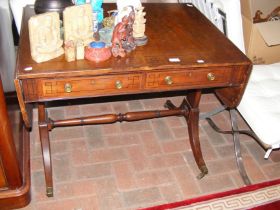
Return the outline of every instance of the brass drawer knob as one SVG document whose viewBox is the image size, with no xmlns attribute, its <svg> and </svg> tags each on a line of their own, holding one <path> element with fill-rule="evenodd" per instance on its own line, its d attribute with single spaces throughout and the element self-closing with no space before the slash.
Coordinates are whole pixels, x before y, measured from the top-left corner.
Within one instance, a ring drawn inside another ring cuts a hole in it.
<svg viewBox="0 0 280 210">
<path fill-rule="evenodd" d="M 210 82 L 211 81 L 215 80 L 215 75 L 213 73 L 209 73 L 207 74 L 207 78 Z"/>
<path fill-rule="evenodd" d="M 165 79 L 164 79 L 166 84 L 168 85 L 172 85 L 173 83 L 172 77 L 170 76 L 166 76 Z"/>
<path fill-rule="evenodd" d="M 122 89 L 123 87 L 123 85 L 121 81 L 117 80 L 115 83 L 115 87 L 118 89 Z"/>
<path fill-rule="evenodd" d="M 67 93 L 71 93 L 72 91 L 72 85 L 70 83 L 66 83 L 64 87 L 65 92 Z"/>
</svg>

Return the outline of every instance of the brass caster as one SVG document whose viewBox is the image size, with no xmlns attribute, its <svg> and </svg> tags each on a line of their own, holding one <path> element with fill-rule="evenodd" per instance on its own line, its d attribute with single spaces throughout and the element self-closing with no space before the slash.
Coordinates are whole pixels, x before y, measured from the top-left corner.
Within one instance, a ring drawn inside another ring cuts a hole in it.
<svg viewBox="0 0 280 210">
<path fill-rule="evenodd" d="M 201 172 L 199 175 L 198 174 L 196 178 L 200 180 L 201 179 L 206 175 L 208 174 L 208 170 L 206 166 L 205 165 L 200 168 Z"/>
<path fill-rule="evenodd" d="M 46 195 L 49 197 L 53 197 L 53 187 L 47 187 L 46 191 Z"/>
</svg>

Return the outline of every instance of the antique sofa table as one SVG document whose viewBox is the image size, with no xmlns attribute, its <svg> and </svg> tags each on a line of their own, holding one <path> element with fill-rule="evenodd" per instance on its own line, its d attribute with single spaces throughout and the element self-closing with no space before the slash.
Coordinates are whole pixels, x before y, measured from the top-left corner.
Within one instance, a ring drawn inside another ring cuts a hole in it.
<svg viewBox="0 0 280 210">
<path fill-rule="evenodd" d="M 28 18 L 34 14 L 34 9 L 29 6 L 25 7 L 24 11 L 15 76 L 15 85 L 24 121 L 27 128 L 32 128 L 32 103 L 38 103 L 39 119 L 38 118 L 41 145 L 42 149 L 47 195 L 53 197 L 53 189 L 52 170 L 49 133 L 54 127 L 110 123 L 125 121 L 132 121 L 171 116 L 183 116 L 187 121 L 190 143 L 197 164 L 201 172 L 199 179 L 208 173 L 201 151 L 199 137 L 199 103 L 203 89 L 213 89 L 224 105 L 229 108 L 235 108 L 239 103 L 247 83 L 251 70 L 251 63 L 245 55 L 241 52 L 192 5 L 180 4 L 144 4 L 147 15 L 146 34 L 148 38 L 147 45 L 139 47 L 124 58 L 111 58 L 105 62 L 95 63 L 85 60 L 80 60 L 72 62 L 66 62 L 64 55 L 50 61 L 38 64 L 31 59 L 28 31 Z M 54 121 L 47 116 L 47 108 L 44 103 L 49 101 L 107 96 L 126 95 L 133 96 L 144 93 L 155 93 L 179 91 L 184 91 L 186 96 L 182 103 L 179 107 L 174 106 L 171 101 L 167 101 L 165 105 L 166 109 L 140 112 L 133 112 L 122 114 L 109 114 L 72 119 Z M 113 8 L 114 4 L 105 4 L 103 9 L 107 10 Z"/>
</svg>

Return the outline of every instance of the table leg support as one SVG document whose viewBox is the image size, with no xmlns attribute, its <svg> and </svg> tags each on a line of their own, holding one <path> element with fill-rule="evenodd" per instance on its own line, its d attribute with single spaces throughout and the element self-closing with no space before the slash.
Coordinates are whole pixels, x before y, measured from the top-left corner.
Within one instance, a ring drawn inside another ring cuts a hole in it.
<svg viewBox="0 0 280 210">
<path fill-rule="evenodd" d="M 181 107 L 176 107 L 172 102 L 168 100 L 165 104 L 165 107 L 169 109 L 181 109 L 185 110 L 184 115 L 188 125 L 189 138 L 192 151 L 197 165 L 201 172 L 197 177 L 199 179 L 203 178 L 207 173 L 208 175 L 208 170 L 202 155 L 200 144 L 199 135 L 199 108 L 198 108 L 201 96 L 201 92 L 199 89 L 188 94 L 186 100 L 185 98 L 180 106 Z"/>
<path fill-rule="evenodd" d="M 201 172 L 197 177 L 199 179 L 203 178 L 207 173 L 208 175 L 208 170 L 206 166 L 205 162 L 202 155 L 199 137 L 199 111 L 195 109 L 191 109 L 189 113 L 189 115 L 186 119 L 188 126 L 189 138 L 192 151 L 193 152 L 196 163 Z"/>
<path fill-rule="evenodd" d="M 49 137 L 48 120 L 47 114 L 44 103 L 40 103 L 38 106 L 38 118 L 40 138 L 43 158 L 44 170 L 45 174 L 46 190 L 46 195 L 49 197 L 53 197 L 53 186 L 52 171 L 51 154 Z"/>
<path fill-rule="evenodd" d="M 187 96 L 187 105 L 189 109 L 189 115 L 184 117 L 186 119 L 188 126 L 189 138 L 192 151 L 193 152 L 196 163 L 201 172 L 197 177 L 199 179 L 203 178 L 207 173 L 208 175 L 208 170 L 202 155 L 199 137 L 199 104 L 201 96 L 201 90 L 197 90 L 190 92 Z"/>
</svg>

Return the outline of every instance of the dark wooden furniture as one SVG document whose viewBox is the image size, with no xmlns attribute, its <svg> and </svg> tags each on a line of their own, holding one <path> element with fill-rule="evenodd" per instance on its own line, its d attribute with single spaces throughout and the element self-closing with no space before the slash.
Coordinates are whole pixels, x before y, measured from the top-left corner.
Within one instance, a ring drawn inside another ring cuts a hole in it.
<svg viewBox="0 0 280 210">
<path fill-rule="evenodd" d="M 2 82 L 0 78 L 0 81 L 0 147 L 0 209 L 7 209 L 18 208 L 22 207 L 26 205 L 30 202 L 30 179 L 29 148 L 29 134 L 24 128 L 22 123 L 18 122 L 17 126 L 12 126 L 16 129 L 13 131 L 8 115 L 7 108 L 3 91 Z"/>
<path fill-rule="evenodd" d="M 47 191 L 47 195 L 52 196 L 53 191 L 51 158 L 49 136 L 49 131 L 58 126 L 66 126 L 109 123 L 120 121 L 131 121 L 176 115 L 185 117 L 188 125 L 189 137 L 196 163 L 201 171 L 200 178 L 208 173 L 201 151 L 200 146 L 198 127 L 199 113 L 199 103 L 203 89 L 213 89 L 222 102 L 229 108 L 235 108 L 241 99 L 251 71 L 251 63 L 244 54 L 240 51 L 194 7 L 183 4 L 144 4 L 147 15 L 146 34 L 149 40 L 147 45 L 139 47 L 124 58 L 113 58 L 101 63 L 95 63 L 84 60 L 67 63 L 63 56 L 44 63 L 38 64 L 31 60 L 28 33 L 27 20 L 35 12 L 29 7 L 25 8 L 18 54 L 15 83 L 23 117 L 26 126 L 31 127 L 32 118 L 30 105 L 34 102 L 39 103 L 39 127 L 44 163 Z M 168 100 L 164 106 L 168 109 L 122 114 L 109 114 L 76 119 L 54 121 L 47 116 L 47 111 L 44 102 L 58 100 L 118 95 L 163 92 L 185 90 L 186 97 L 180 107 L 176 107 Z M 113 4 L 104 4 L 105 10 L 111 9 Z"/>
</svg>

